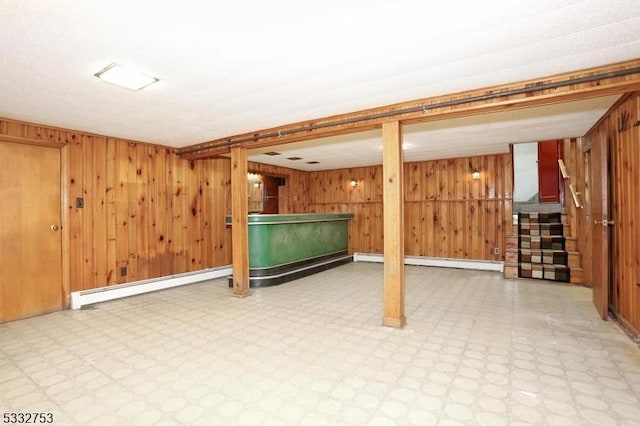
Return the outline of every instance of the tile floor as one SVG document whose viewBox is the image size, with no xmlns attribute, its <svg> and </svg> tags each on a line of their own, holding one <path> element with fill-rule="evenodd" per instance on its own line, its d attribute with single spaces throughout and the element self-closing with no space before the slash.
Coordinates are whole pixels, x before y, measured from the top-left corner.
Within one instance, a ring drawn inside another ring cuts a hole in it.
<svg viewBox="0 0 640 426">
<path fill-rule="evenodd" d="M 537 281 L 505 280 L 497 273 L 407 266 L 407 326 L 401 330 L 382 328 L 382 264 L 353 263 L 281 286 L 256 290 L 247 299 L 233 299 L 224 279 L 106 303 L 79 311 L 67 311 L 0 325 L 0 412 L 53 412 L 56 424 L 135 425 L 161 424 L 244 425 L 386 425 L 473 424 L 640 425 L 640 349 L 612 322 L 597 319 L 589 289 Z"/>
</svg>

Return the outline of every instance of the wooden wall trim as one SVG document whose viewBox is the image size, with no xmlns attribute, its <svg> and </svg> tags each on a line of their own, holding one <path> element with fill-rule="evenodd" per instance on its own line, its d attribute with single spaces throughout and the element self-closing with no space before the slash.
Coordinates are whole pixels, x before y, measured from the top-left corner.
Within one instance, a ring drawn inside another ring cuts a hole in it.
<svg viewBox="0 0 640 426">
<path fill-rule="evenodd" d="M 508 84 L 489 87 L 452 94 L 421 99 L 306 121 L 278 127 L 250 132 L 205 142 L 178 150 L 178 154 L 190 159 L 208 158 L 229 152 L 231 146 L 244 146 L 248 148 L 258 148 L 379 128 L 385 122 L 390 121 L 390 115 L 403 112 L 392 118 L 405 124 L 423 122 L 536 106 L 547 105 L 558 103 L 640 90 L 640 72 L 635 72 L 640 66 L 640 59 Z M 546 89 L 535 89 L 550 84 L 582 79 L 596 76 L 603 76 L 599 80 Z M 488 97 L 486 100 L 432 108 L 428 106 L 466 99 Z M 632 74 L 611 77 L 613 72 L 633 70 Z M 500 93 L 512 93 L 520 90 L 523 93 L 496 96 Z"/>
<path fill-rule="evenodd" d="M 61 148 L 66 145 L 66 142 L 61 142 L 44 139 L 40 139 L 25 137 L 20 137 L 4 134 L 0 134 L 0 141 L 5 142 L 25 144 L 39 146 L 57 148 Z"/>
<path fill-rule="evenodd" d="M 81 136 L 104 138 L 112 136 L 105 135 L 74 129 L 70 129 L 30 122 L 4 117 L 0 117 L 0 140 L 7 142 L 22 143 L 41 146 L 56 147 L 60 148 L 68 144 L 72 143 Z M 123 138 L 113 138 L 123 142 L 154 146 L 158 145 L 151 142 L 141 141 Z"/>
</svg>

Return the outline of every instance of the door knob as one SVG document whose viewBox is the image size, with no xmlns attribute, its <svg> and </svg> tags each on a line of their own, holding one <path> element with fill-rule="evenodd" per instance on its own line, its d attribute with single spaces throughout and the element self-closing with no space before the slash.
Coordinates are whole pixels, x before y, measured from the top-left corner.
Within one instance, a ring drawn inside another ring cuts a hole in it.
<svg viewBox="0 0 640 426">
<path fill-rule="evenodd" d="M 606 219 L 601 220 L 603 221 L 594 220 L 594 224 L 598 225 L 599 224 L 603 226 L 603 227 L 612 226 L 614 225 L 614 221 L 609 221 Z"/>
<path fill-rule="evenodd" d="M 52 224 L 50 227 L 51 230 L 53 231 L 57 231 L 59 230 L 59 226 L 56 224 Z"/>
</svg>

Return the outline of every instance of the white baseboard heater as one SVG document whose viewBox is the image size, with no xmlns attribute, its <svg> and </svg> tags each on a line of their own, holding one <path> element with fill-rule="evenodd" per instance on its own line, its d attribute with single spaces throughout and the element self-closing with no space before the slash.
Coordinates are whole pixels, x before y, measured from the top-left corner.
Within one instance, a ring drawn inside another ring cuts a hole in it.
<svg viewBox="0 0 640 426">
<path fill-rule="evenodd" d="M 83 306 L 116 299 L 180 286 L 213 279 L 226 277 L 232 273 L 232 267 L 229 265 L 221 267 L 207 269 L 195 272 L 186 273 L 122 284 L 103 287 L 87 290 L 72 292 L 70 294 L 70 309 L 79 309 Z"/>
<path fill-rule="evenodd" d="M 405 265 L 441 267 L 476 270 L 504 272 L 504 262 L 500 261 L 469 260 L 465 259 L 441 258 L 416 256 L 405 256 Z M 354 253 L 354 262 L 369 262 L 384 263 L 384 258 L 383 254 L 365 253 Z"/>
</svg>

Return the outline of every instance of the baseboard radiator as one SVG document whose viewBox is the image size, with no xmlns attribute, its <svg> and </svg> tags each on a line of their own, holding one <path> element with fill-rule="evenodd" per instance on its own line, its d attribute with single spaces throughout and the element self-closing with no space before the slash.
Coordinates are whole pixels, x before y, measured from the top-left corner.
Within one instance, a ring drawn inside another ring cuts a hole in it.
<svg viewBox="0 0 640 426">
<path fill-rule="evenodd" d="M 124 284 L 115 285 L 80 291 L 70 292 L 70 309 L 80 309 L 84 306 L 117 299 L 171 288 L 203 281 L 227 277 L 232 274 L 232 266 L 229 265 L 195 272 L 180 274 L 164 277 L 133 282 Z M 415 256 L 405 256 L 405 265 L 427 266 L 503 272 L 504 262 L 425 257 Z M 370 262 L 383 263 L 384 259 L 383 254 L 365 253 L 354 253 L 353 262 Z"/>
<path fill-rule="evenodd" d="M 232 267 L 229 265 L 220 267 L 207 269 L 195 272 L 186 273 L 116 285 L 103 287 L 87 290 L 72 292 L 70 294 L 70 309 L 79 309 L 86 305 L 157 291 L 208 280 L 226 277 L 232 273 Z"/>
<path fill-rule="evenodd" d="M 469 260 L 463 259 L 443 258 L 416 256 L 405 256 L 405 265 L 428 266 L 475 270 L 503 272 L 504 266 L 504 262 L 500 261 Z M 384 263 L 384 258 L 383 254 L 365 253 L 354 253 L 354 262 L 369 262 Z"/>
</svg>

